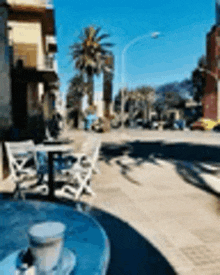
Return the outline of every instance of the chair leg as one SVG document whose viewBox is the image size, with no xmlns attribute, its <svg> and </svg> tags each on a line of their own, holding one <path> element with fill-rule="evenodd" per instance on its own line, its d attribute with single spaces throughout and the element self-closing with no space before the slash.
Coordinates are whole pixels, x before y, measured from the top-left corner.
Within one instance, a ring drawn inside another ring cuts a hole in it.
<svg viewBox="0 0 220 275">
<path fill-rule="evenodd" d="M 76 191 L 76 199 L 80 199 L 78 198 L 82 195 L 83 191 L 86 189 L 88 178 L 87 180 L 87 176 L 84 180 L 81 176 L 80 173 L 77 173 L 75 179 L 76 177 L 76 179 L 78 182 L 80 186 L 79 187 Z"/>
<path fill-rule="evenodd" d="M 82 213 L 83 212 L 84 212 L 82 207 L 80 203 L 77 202 L 76 207 L 76 209 L 77 211 Z"/>
<path fill-rule="evenodd" d="M 44 174 L 40 174 L 38 179 L 37 184 L 41 184 L 43 182 L 44 178 Z"/>
<path fill-rule="evenodd" d="M 60 190 L 55 190 L 55 196 L 57 196 L 59 198 L 63 198 L 71 200 L 75 200 L 75 194 L 74 196 L 70 194 L 69 193 L 68 191 L 67 193 L 64 187 Z"/>
<path fill-rule="evenodd" d="M 25 193 L 23 193 L 22 190 L 20 193 L 22 201 L 23 200 L 25 200 Z"/>
<path fill-rule="evenodd" d="M 25 196 L 21 190 L 20 191 L 19 183 L 17 183 L 16 186 L 13 196 L 13 197 L 15 200 L 19 199 L 20 196 L 22 200 L 25 200 Z"/>
<path fill-rule="evenodd" d="M 97 164 L 93 167 L 92 171 L 93 169 L 93 173 L 97 174 L 101 174 L 100 168 L 99 168 Z"/>
<path fill-rule="evenodd" d="M 95 196 L 96 196 L 95 192 L 92 190 L 91 186 L 87 185 L 85 188 L 85 192 L 90 195 Z"/>
<path fill-rule="evenodd" d="M 92 170 L 90 170 L 90 173 L 89 171 L 85 179 L 84 180 L 84 189 L 87 194 L 91 195 L 95 195 L 95 194 L 91 187 L 91 182 Z"/>
<path fill-rule="evenodd" d="M 49 189 L 47 185 L 45 184 L 41 186 L 37 186 L 37 187 L 32 189 L 30 188 L 22 190 L 20 190 L 20 192 L 22 199 L 25 199 L 25 194 L 35 194 L 48 195 L 49 191 Z"/>
<path fill-rule="evenodd" d="M 81 186 L 77 189 L 75 197 L 77 201 L 79 199 L 83 192 L 84 188 L 84 186 Z"/>
<path fill-rule="evenodd" d="M 19 190 L 15 190 L 14 195 L 13 193 L 13 197 L 16 201 L 19 197 Z"/>
</svg>

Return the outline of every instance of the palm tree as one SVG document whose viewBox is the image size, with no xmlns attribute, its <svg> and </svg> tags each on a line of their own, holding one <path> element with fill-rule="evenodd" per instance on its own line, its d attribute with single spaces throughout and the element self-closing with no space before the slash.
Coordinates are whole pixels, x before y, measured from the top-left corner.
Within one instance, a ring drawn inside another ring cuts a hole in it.
<svg viewBox="0 0 220 275">
<path fill-rule="evenodd" d="M 85 28 L 84 27 L 82 36 L 80 38 L 81 41 L 73 44 L 74 45 L 70 46 L 72 58 L 75 63 L 75 67 L 83 74 L 87 75 L 88 93 L 88 104 L 91 105 L 93 104 L 94 92 L 94 75 L 98 75 L 102 72 L 111 72 L 111 69 L 107 62 L 106 62 L 109 56 L 113 54 L 107 49 L 113 46 L 113 43 L 101 43 L 102 39 L 109 38 L 109 34 L 103 34 L 99 36 L 98 35 L 101 29 L 100 27 L 96 28 L 92 27 L 93 26 L 89 26 Z"/>
<path fill-rule="evenodd" d="M 82 111 L 82 100 L 83 96 L 87 93 L 87 86 L 85 82 L 84 81 L 83 75 L 79 74 L 78 74 L 71 78 L 71 79 L 69 83 L 67 98 L 67 105 L 69 110 L 69 114 L 72 120 L 73 118 L 74 120 L 74 124 L 77 129 L 79 122 L 79 121 Z"/>
</svg>

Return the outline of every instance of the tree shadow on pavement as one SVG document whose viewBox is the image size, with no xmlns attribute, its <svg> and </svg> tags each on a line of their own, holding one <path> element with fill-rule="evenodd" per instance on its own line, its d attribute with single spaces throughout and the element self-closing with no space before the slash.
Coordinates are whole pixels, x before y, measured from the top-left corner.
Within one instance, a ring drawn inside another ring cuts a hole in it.
<svg viewBox="0 0 220 275">
<path fill-rule="evenodd" d="M 147 274 L 152 275 L 156 274 L 161 275 L 172 275 L 176 274 L 172 267 L 160 252 L 146 239 L 142 236 L 133 228 L 128 224 L 108 213 L 101 211 L 97 209 L 93 209 L 91 213 L 98 221 L 102 226 L 105 230 L 110 240 L 111 250 L 111 256 L 109 268 L 107 275 L 145 275 Z"/>
<path fill-rule="evenodd" d="M 106 164 L 111 165 L 111 160 L 120 156 L 122 156 L 126 154 L 130 153 L 130 152 L 132 148 L 127 143 L 123 144 L 111 143 L 107 143 L 103 142 L 102 145 L 101 149 L 100 158 L 101 160 L 105 161 Z"/>
<path fill-rule="evenodd" d="M 207 183 L 202 177 L 200 174 L 200 172 L 197 168 L 195 164 L 194 166 L 192 163 L 184 161 L 177 161 L 175 164 L 176 168 L 176 172 L 187 182 L 209 193 L 215 194 L 215 192 L 211 189 L 210 188 Z"/>
<path fill-rule="evenodd" d="M 109 164 L 112 160 L 116 160 L 116 164 L 120 166 L 122 173 L 127 174 L 132 170 L 132 166 L 134 167 L 142 164 L 146 162 L 149 162 L 158 166 L 157 159 L 165 160 L 173 164 L 176 168 L 176 172 L 186 181 L 208 192 L 213 192 L 203 178 L 201 173 L 213 174 L 213 171 L 201 168 L 200 163 L 213 165 L 220 174 L 220 147 L 216 146 L 188 143 L 178 142 L 170 144 L 162 141 L 149 142 L 136 140 L 131 142 L 126 142 L 122 145 L 115 143 L 113 144 L 103 143 L 101 152 L 102 160 Z M 121 156 L 126 155 L 133 161 L 132 165 L 126 164 L 119 160 Z"/>
<path fill-rule="evenodd" d="M 175 275 L 176 273 L 169 263 L 165 258 L 147 239 L 142 236 L 133 228 L 129 224 L 110 214 L 100 209 L 93 207 L 90 205 L 83 202 L 75 202 L 67 200 L 63 201 L 54 199 L 53 203 L 69 206 L 75 210 L 81 209 L 80 211 L 86 215 L 90 215 L 95 218 L 106 232 L 110 242 L 110 261 L 107 275 L 156 275 Z M 29 199 L 46 202 L 47 200 L 41 196 L 32 195 L 27 197 L 27 202 Z M 0 193 L 0 200 L 12 200 L 12 194 L 8 193 Z M 29 221 L 27 216 L 27 225 Z"/>
</svg>

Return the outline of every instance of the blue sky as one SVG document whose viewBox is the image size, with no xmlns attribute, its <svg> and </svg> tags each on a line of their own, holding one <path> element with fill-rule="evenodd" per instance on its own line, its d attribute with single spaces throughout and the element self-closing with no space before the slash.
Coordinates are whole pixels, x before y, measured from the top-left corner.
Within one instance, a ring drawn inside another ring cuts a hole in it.
<svg viewBox="0 0 220 275">
<path fill-rule="evenodd" d="M 175 1 L 171 0 L 145 1 L 138 0 L 134 1 L 114 0 L 106 1 L 100 0 L 94 1 L 83 0 L 79 1 L 67 0 L 63 1 L 59 0 L 54 0 L 56 20 L 58 47 L 58 53 L 57 55 L 61 85 L 60 89 L 63 94 L 67 93 L 68 81 L 76 72 L 74 69 L 74 64 L 70 62 L 69 50 L 69 46 L 77 41 L 81 30 L 88 25 L 101 26 L 104 33 L 109 33 L 112 38 L 104 40 L 107 42 L 112 42 L 116 45 L 112 48 L 115 59 L 115 70 L 113 94 L 117 93 L 122 84 L 121 72 L 122 70 L 121 66 L 122 52 L 125 46 L 137 37 L 142 36 L 144 37 L 128 48 L 125 57 L 125 81 L 130 88 L 142 85 L 150 85 L 155 87 L 161 84 L 176 81 L 180 81 L 187 77 L 190 77 L 192 71 L 196 66 L 198 58 L 206 52 L 206 35 L 215 21 L 215 0 L 195 0 Z M 95 77 L 95 91 L 102 91 L 102 77 Z M 164 35 L 158 39 L 151 39 L 150 32 L 159 31 Z"/>
</svg>

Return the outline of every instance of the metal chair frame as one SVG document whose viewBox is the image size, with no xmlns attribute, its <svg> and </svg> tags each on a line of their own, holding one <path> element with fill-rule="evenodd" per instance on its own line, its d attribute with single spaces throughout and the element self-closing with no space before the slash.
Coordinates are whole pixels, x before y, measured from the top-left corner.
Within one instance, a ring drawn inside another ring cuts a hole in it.
<svg viewBox="0 0 220 275">
<path fill-rule="evenodd" d="M 43 184 L 39 178 L 37 171 L 37 162 L 35 146 L 34 142 L 31 139 L 26 141 L 16 142 L 4 142 L 9 163 L 9 167 L 11 175 L 10 175 L 16 186 L 14 193 L 14 198 L 18 198 L 20 196 L 25 199 L 25 193 L 39 193 L 45 195 L 49 192 L 47 184 Z M 30 163 L 32 160 L 32 166 Z"/>
</svg>

